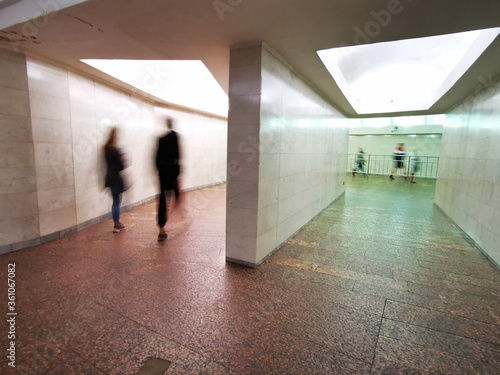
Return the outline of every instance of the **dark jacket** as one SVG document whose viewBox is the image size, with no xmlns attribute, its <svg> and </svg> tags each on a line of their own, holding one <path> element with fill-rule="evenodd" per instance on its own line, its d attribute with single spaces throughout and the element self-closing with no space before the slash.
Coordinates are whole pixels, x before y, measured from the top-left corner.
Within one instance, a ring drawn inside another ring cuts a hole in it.
<svg viewBox="0 0 500 375">
<path fill-rule="evenodd" d="M 158 147 L 156 155 L 156 165 L 159 171 L 163 166 L 168 165 L 179 164 L 180 155 L 178 137 L 176 132 L 170 130 L 170 132 L 158 139 Z"/>
<path fill-rule="evenodd" d="M 156 165 L 162 185 L 166 189 L 171 189 L 175 184 L 175 182 L 180 173 L 180 167 L 179 163 L 180 157 L 180 150 L 177 132 L 171 131 L 158 140 L 158 146 L 156 154 Z"/>
<path fill-rule="evenodd" d="M 109 187 L 113 195 L 123 193 L 124 189 L 124 184 L 123 179 L 120 172 L 124 169 L 124 166 L 120 150 L 115 147 L 111 146 L 104 149 L 106 165 L 105 187 Z"/>
</svg>

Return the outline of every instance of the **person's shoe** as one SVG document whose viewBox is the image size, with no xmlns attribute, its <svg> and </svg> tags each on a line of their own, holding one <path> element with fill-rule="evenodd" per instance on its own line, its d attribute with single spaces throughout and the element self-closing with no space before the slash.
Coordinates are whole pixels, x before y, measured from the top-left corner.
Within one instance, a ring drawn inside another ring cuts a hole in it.
<svg viewBox="0 0 500 375">
<path fill-rule="evenodd" d="M 388 177 L 392 180 L 394 180 L 394 177 L 391 175 Z"/>
<path fill-rule="evenodd" d="M 159 233 L 158 236 L 157 241 L 161 242 L 162 241 L 166 240 L 168 236 L 167 233 Z"/>
<path fill-rule="evenodd" d="M 355 172 L 353 170 L 352 174 L 353 178 L 355 176 Z"/>
<path fill-rule="evenodd" d="M 409 181 L 412 183 L 416 183 L 416 181 Z"/>
<path fill-rule="evenodd" d="M 113 233 L 119 233 L 121 231 L 125 230 L 125 226 L 121 223 L 120 222 L 117 226 L 116 223 L 113 228 Z"/>
</svg>

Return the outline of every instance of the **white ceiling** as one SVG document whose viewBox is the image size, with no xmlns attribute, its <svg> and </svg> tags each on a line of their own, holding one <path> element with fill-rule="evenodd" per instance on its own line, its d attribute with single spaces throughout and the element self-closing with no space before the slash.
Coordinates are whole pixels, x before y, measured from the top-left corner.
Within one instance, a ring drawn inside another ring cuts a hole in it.
<svg viewBox="0 0 500 375">
<path fill-rule="evenodd" d="M 500 26 L 500 0 L 274 0 L 91 0 L 44 16 L 37 21 L 7 27 L 0 31 L 0 46 L 23 51 L 61 63 L 110 81 L 114 84 L 125 85 L 81 62 L 82 59 L 202 60 L 227 93 L 229 74 L 229 51 L 231 47 L 264 41 L 280 54 L 293 68 L 328 98 L 333 105 L 348 116 L 359 117 L 344 96 L 315 51 L 341 46 L 391 41 L 475 30 Z M 443 113 L 500 75 L 500 41 L 498 37 L 468 71 L 442 98 L 427 111 L 397 113 L 406 115 Z M 0 9 L 0 25 L 5 24 L 9 9 L 13 6 Z M 32 4 L 64 4 L 69 2 L 57 0 L 44 2 L 32 0 Z"/>
</svg>

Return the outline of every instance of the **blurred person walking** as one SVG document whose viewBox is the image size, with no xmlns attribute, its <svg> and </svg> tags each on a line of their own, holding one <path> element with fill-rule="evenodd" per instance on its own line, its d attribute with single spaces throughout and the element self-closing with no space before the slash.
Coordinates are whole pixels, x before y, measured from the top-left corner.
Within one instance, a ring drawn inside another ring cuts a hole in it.
<svg viewBox="0 0 500 375">
<path fill-rule="evenodd" d="M 180 193 L 178 181 L 178 177 L 180 173 L 180 154 L 179 138 L 177 134 L 173 129 L 174 122 L 172 118 L 167 118 L 166 123 L 168 130 L 166 134 L 158 139 L 158 143 L 156 155 L 156 166 L 159 174 L 160 192 L 158 207 L 157 223 L 159 227 L 158 241 L 163 241 L 167 238 L 167 234 L 165 228 L 168 218 L 168 213 L 167 196 L 173 191 L 176 200 L 176 204 L 180 202 Z"/>
<path fill-rule="evenodd" d="M 356 156 L 354 167 L 352 172 L 352 176 L 355 177 L 356 172 L 359 171 L 365 176 L 366 176 L 366 174 L 364 170 L 365 160 L 365 153 L 362 147 L 359 147 Z"/>
<path fill-rule="evenodd" d="M 410 159 L 411 169 L 410 179 L 410 183 L 416 183 L 416 181 L 414 181 L 415 173 L 419 171 L 421 162 L 418 156 L 416 148 L 413 148 L 412 151 Z"/>
<path fill-rule="evenodd" d="M 121 231 L 125 230 L 125 226 L 120 222 L 120 212 L 121 196 L 125 189 L 124 181 L 121 173 L 125 167 L 125 162 L 123 154 L 117 145 L 118 131 L 117 127 L 111 127 L 108 138 L 104 146 L 104 158 L 106 163 L 105 186 L 110 189 L 112 197 L 112 206 L 111 211 L 114 224 L 113 233 L 118 233 Z"/>
<path fill-rule="evenodd" d="M 395 178 L 393 177 L 397 170 L 402 170 L 402 174 L 404 175 L 405 179 L 407 178 L 406 173 L 405 167 L 403 159 L 406 154 L 404 148 L 404 143 L 398 143 L 398 144 L 394 152 L 394 164 L 389 177 L 392 181 Z"/>
</svg>

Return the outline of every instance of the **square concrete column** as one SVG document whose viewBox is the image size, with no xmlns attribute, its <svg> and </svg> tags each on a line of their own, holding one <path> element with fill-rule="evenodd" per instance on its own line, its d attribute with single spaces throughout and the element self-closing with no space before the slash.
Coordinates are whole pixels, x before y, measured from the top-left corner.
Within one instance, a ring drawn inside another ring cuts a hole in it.
<svg viewBox="0 0 500 375">
<path fill-rule="evenodd" d="M 262 45 L 231 50 L 230 61 L 228 132 L 227 183 L 226 232 L 226 256 L 227 260 L 251 266 L 255 266 L 258 262 L 256 252 L 257 238 L 259 164 L 260 100 L 261 102 L 261 65 Z"/>
<path fill-rule="evenodd" d="M 232 48 L 230 56 L 227 178 L 226 260 L 255 267 L 264 260 L 333 201 L 344 193 L 345 166 L 347 161 L 348 131 L 344 117 L 334 108 L 268 45 L 263 43 L 242 48 Z"/>
</svg>

